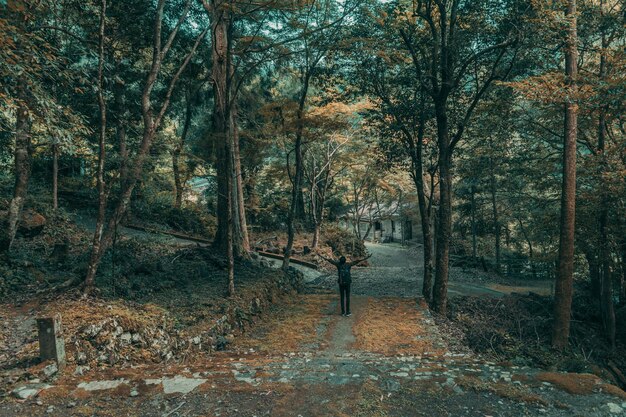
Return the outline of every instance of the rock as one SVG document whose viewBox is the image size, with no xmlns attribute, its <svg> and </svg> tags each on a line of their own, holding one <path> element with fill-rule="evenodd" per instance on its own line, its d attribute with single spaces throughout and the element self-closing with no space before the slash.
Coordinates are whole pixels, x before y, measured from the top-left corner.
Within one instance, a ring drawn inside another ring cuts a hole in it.
<svg viewBox="0 0 626 417">
<path fill-rule="evenodd" d="M 135 388 L 133 388 L 130 392 L 130 397 L 137 397 L 139 394 L 138 390 Z"/>
<path fill-rule="evenodd" d="M 86 353 L 82 352 L 77 352 L 76 356 L 75 357 L 76 363 L 80 365 L 83 365 L 87 363 L 87 357 Z"/>
<path fill-rule="evenodd" d="M 620 414 L 624 411 L 620 405 L 613 403 L 608 403 L 606 405 L 608 409 L 611 414 Z"/>
<path fill-rule="evenodd" d="M 40 392 L 51 387 L 50 385 L 38 383 L 39 384 L 31 384 L 16 388 L 12 391 L 12 395 L 16 398 L 24 400 L 36 397 Z"/>
<path fill-rule="evenodd" d="M 120 337 L 121 341 L 124 343 L 130 343 L 132 339 L 132 337 L 131 333 L 127 332 L 124 332 Z"/>
<path fill-rule="evenodd" d="M 61 316 L 60 314 L 55 314 L 54 316 L 37 318 L 37 325 L 39 345 L 39 355 L 42 360 L 54 360 L 62 368 L 66 363 L 65 343 L 63 335 Z"/>
<path fill-rule="evenodd" d="M 98 335 L 98 334 L 102 329 L 102 324 L 92 324 L 88 326 L 83 330 L 84 334 L 90 337 L 94 337 Z"/>
<path fill-rule="evenodd" d="M 116 380 L 95 381 L 87 382 L 83 382 L 78 385 L 78 388 L 82 389 L 86 391 L 95 391 L 106 390 L 116 388 L 121 385 L 127 382 L 124 378 Z"/>
<path fill-rule="evenodd" d="M 43 368 L 42 373 L 48 378 L 49 378 L 54 375 L 58 372 L 58 367 L 56 363 L 52 363 Z"/>
<path fill-rule="evenodd" d="M 207 381 L 206 379 L 196 378 L 188 378 L 178 375 L 172 378 L 152 379 L 145 380 L 146 385 L 155 385 L 160 384 L 162 385 L 164 394 L 168 394 L 177 393 L 186 394 L 192 391 L 197 387 Z"/>
<path fill-rule="evenodd" d="M 199 336 L 197 336 L 193 338 L 192 337 L 191 342 L 195 345 L 199 345 L 201 342 L 201 337 Z"/>
<path fill-rule="evenodd" d="M 113 336 L 117 337 L 118 336 L 123 334 L 124 333 L 124 329 L 120 326 L 116 326 L 114 333 L 113 331 Z"/>
<path fill-rule="evenodd" d="M 36 236 L 42 232 L 44 227 L 47 222 L 46 218 L 42 215 L 32 210 L 25 210 L 22 214 L 18 227 L 18 232 L 24 236 L 28 237 L 32 237 Z"/>
<path fill-rule="evenodd" d="M 84 366 L 78 365 L 80 366 L 77 366 L 74 372 L 74 375 L 77 376 L 81 376 L 86 372 L 90 370 L 90 367 L 88 366 Z"/>
</svg>

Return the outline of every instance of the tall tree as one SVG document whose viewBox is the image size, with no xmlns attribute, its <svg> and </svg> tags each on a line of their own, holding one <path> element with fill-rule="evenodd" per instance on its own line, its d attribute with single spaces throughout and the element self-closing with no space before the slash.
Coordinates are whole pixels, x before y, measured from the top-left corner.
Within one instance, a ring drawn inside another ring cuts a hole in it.
<svg viewBox="0 0 626 417">
<path fill-rule="evenodd" d="M 439 188 L 439 202 L 436 233 L 435 279 L 432 308 L 440 314 L 446 314 L 449 259 L 452 218 L 452 159 L 455 148 L 463 138 L 466 129 L 471 121 L 475 108 L 488 91 L 494 81 L 506 79 L 512 69 L 516 56 L 515 46 L 518 42 L 517 28 L 509 23 L 519 14 L 515 3 L 502 5 L 498 8 L 474 7 L 458 0 L 452 1 L 415 1 L 411 17 L 404 19 L 399 29 L 400 36 L 410 54 L 419 82 L 428 93 L 434 108 L 437 131 Z M 498 24 L 494 26 L 480 19 L 486 14 L 499 15 Z M 457 104 L 454 109 L 449 106 L 450 99 L 456 96 Z M 483 28 L 476 27 L 479 21 L 485 24 Z M 456 120 L 456 129 L 450 126 Z"/>
<path fill-rule="evenodd" d="M 294 145 L 294 155 L 295 163 L 293 168 L 291 198 L 291 203 L 287 221 L 287 242 L 283 259 L 283 269 L 288 269 L 295 237 L 295 222 L 298 217 L 303 218 L 304 210 L 303 186 L 304 168 L 304 152 L 303 147 L 307 101 L 309 97 L 311 85 L 321 62 L 340 39 L 343 21 L 353 6 L 349 3 L 339 6 L 336 2 L 325 0 L 320 2 L 314 1 L 302 8 L 302 16 L 295 20 L 294 25 L 298 31 L 296 46 L 302 48 L 301 57 L 299 64 L 300 72 L 299 76 L 300 86 L 297 96 L 297 105 L 295 122 Z"/>
<path fill-rule="evenodd" d="M 105 36 L 107 4 L 107 0 L 101 0 L 99 31 L 98 32 L 98 62 L 97 85 L 97 95 L 100 119 L 98 147 L 98 166 L 96 175 L 98 194 L 98 213 L 96 221 L 96 228 L 93 239 L 91 257 L 84 286 L 90 290 L 94 284 L 95 275 L 99 262 L 100 250 L 106 217 L 107 197 L 105 179 L 106 141 L 107 119 L 107 107 L 105 99 L 104 82 L 105 50 L 105 45 L 106 41 Z"/>
<path fill-rule="evenodd" d="M 555 291 L 554 320 L 552 336 L 552 343 L 554 347 L 562 349 L 567 346 L 570 332 L 571 310 L 573 292 L 574 248 L 576 193 L 576 162 L 578 117 L 578 108 L 576 91 L 578 51 L 576 0 L 568 0 L 565 15 L 568 24 L 565 57 L 565 67 L 566 83 L 569 93 L 565 103 L 565 114 L 563 152 L 563 170 L 561 200 L 560 235 Z"/>
</svg>

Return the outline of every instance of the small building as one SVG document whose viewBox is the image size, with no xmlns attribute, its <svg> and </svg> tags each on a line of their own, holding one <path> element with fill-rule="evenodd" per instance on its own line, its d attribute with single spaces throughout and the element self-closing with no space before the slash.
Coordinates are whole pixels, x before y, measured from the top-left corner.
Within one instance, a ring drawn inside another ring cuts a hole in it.
<svg viewBox="0 0 626 417">
<path fill-rule="evenodd" d="M 372 242 L 384 243 L 395 242 L 404 244 L 415 239 L 414 226 L 420 218 L 408 207 L 401 207 L 394 210 L 376 210 L 376 212 L 365 211 L 359 216 L 355 216 L 351 213 L 348 213 L 344 216 L 340 218 L 339 226 L 347 230 L 351 230 L 361 239 Z"/>
</svg>

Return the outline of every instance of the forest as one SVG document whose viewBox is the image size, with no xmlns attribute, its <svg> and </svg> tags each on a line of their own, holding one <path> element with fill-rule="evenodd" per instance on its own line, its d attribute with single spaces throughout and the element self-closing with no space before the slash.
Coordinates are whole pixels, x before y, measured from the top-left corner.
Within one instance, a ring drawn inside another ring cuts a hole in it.
<svg viewBox="0 0 626 417">
<path fill-rule="evenodd" d="M 121 415 L 323 416 L 566 415 L 606 416 L 626 414 L 626 275 L 626 9 L 623 0 L 55 0 L 0 0 L 0 387 L 0 416 L 59 415 L 106 415 L 113 404 Z M 45 347 L 52 331 L 52 353 Z"/>
</svg>

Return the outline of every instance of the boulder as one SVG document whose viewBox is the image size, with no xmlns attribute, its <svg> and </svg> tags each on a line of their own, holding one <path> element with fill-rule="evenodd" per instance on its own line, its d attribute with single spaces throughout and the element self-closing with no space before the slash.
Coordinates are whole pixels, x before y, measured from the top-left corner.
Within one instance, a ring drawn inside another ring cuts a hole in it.
<svg viewBox="0 0 626 417">
<path fill-rule="evenodd" d="M 42 232 L 48 220 L 42 215 L 32 210 L 25 210 L 22 214 L 18 226 L 18 232 L 22 235 L 26 237 L 32 237 L 36 236 Z"/>
<path fill-rule="evenodd" d="M 51 387 L 50 385 L 46 384 L 38 383 L 34 383 L 36 384 L 31 384 L 23 386 L 17 388 L 12 391 L 12 395 L 16 398 L 23 400 L 25 400 L 36 397 L 40 392 Z"/>
</svg>

